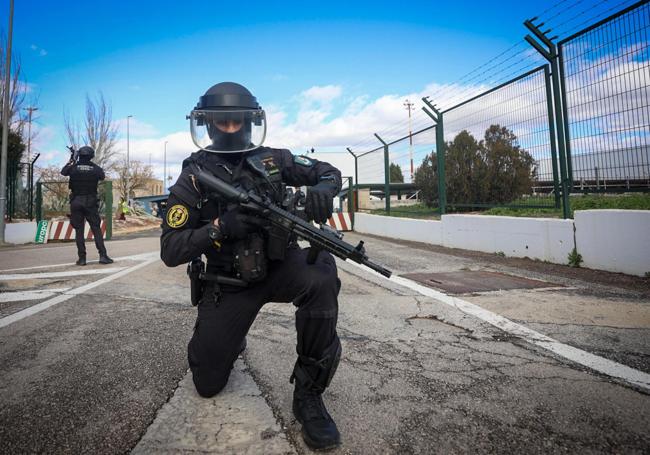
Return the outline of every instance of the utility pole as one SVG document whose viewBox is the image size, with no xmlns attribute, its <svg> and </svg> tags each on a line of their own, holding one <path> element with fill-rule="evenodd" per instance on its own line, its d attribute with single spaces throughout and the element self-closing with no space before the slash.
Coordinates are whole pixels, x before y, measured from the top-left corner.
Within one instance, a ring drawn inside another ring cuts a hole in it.
<svg viewBox="0 0 650 455">
<path fill-rule="evenodd" d="M 27 162 L 31 162 L 31 134 L 32 114 L 33 112 L 38 110 L 38 108 L 29 106 L 31 107 L 24 108 L 28 111 L 28 140 L 27 149 L 28 151 Z"/>
<path fill-rule="evenodd" d="M 5 219 L 7 204 L 7 187 L 6 189 L 7 177 L 8 143 L 9 115 L 9 98 L 10 86 L 11 64 L 12 33 L 13 29 L 13 21 L 14 1 L 10 0 L 9 20 L 7 46 L 6 54 L 5 75 L 3 104 L 2 129 L 2 144 L 0 158 L 0 245 L 5 244 Z"/>
<path fill-rule="evenodd" d="M 407 98 L 404 104 L 405 108 L 408 110 L 409 126 L 409 148 L 410 166 L 410 170 L 411 182 L 413 182 L 414 176 L 413 149 L 412 151 L 413 146 L 412 137 L 411 111 L 415 103 L 411 103 Z"/>
</svg>

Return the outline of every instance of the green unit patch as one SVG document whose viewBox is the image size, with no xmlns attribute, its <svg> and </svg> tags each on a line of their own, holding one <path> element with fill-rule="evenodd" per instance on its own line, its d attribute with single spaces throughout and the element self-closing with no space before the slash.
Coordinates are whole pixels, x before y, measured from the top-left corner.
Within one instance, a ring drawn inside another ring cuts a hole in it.
<svg viewBox="0 0 650 455">
<path fill-rule="evenodd" d="M 310 167 L 314 164 L 312 160 L 311 159 L 304 156 L 294 156 L 294 161 L 295 163 L 303 166 Z"/>
</svg>

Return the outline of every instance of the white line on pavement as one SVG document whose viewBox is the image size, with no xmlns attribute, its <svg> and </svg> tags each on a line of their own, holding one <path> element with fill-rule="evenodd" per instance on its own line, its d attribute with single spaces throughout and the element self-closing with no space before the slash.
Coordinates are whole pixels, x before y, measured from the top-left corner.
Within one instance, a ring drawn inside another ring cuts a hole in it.
<svg viewBox="0 0 650 455">
<path fill-rule="evenodd" d="M 42 299 L 51 297 L 58 293 L 65 292 L 71 288 L 51 288 L 53 289 L 36 290 L 32 290 L 12 292 L 6 292 L 0 293 L 0 302 L 4 303 L 9 302 L 32 300 Z"/>
<path fill-rule="evenodd" d="M 45 272 L 39 273 L 17 274 L 12 274 L 0 275 L 0 281 L 21 280 L 30 279 L 60 278 L 64 277 L 101 274 L 105 274 L 117 272 L 123 270 L 125 267 L 101 267 L 103 268 L 66 271 L 62 272 Z"/>
<path fill-rule="evenodd" d="M 27 267 L 8 269 L 0 270 L 0 272 L 10 272 L 28 270 L 32 270 L 53 267 L 51 268 L 59 267 L 70 266 L 74 265 L 74 262 L 66 262 L 68 263 L 63 263 L 48 265 L 43 265 Z M 155 252 L 150 252 L 112 258 L 114 261 L 137 260 L 145 260 L 149 258 L 159 254 L 156 250 Z M 92 260 L 87 262 L 89 265 L 94 263 L 98 263 L 98 260 Z"/>
<path fill-rule="evenodd" d="M 632 368 L 560 342 L 543 334 L 511 321 L 504 317 L 471 303 L 424 286 L 405 278 L 394 275 L 388 280 L 426 296 L 453 307 L 465 313 L 478 318 L 506 332 L 513 334 L 530 343 L 550 351 L 567 359 L 609 376 L 621 379 L 627 382 L 646 389 L 650 389 L 650 374 Z M 378 276 L 382 276 L 367 267 L 348 260 L 346 262 Z"/>
<path fill-rule="evenodd" d="M 155 257 L 146 261 L 125 269 L 121 269 L 116 273 L 85 285 L 71 290 L 70 291 L 25 309 L 6 317 L 0 319 L 0 328 L 4 327 L 12 323 L 20 320 L 70 299 L 75 296 L 101 285 L 105 284 L 128 274 L 134 271 L 156 262 L 159 258 Z"/>
</svg>

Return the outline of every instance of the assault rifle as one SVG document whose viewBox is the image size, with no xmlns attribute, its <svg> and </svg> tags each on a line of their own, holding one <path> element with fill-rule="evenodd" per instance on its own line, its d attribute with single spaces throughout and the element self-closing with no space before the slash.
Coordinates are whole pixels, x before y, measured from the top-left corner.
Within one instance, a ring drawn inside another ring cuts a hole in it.
<svg viewBox="0 0 650 455">
<path fill-rule="evenodd" d="M 78 157 L 77 149 L 76 151 L 73 146 L 66 146 L 70 152 L 70 161 L 75 162 L 77 161 Z"/>
<path fill-rule="evenodd" d="M 349 259 L 372 269 L 386 277 L 390 277 L 393 272 L 369 260 L 365 252 L 364 242 L 360 241 L 356 247 L 342 240 L 342 234 L 335 230 L 323 225 L 319 228 L 274 204 L 268 197 L 261 196 L 252 191 L 247 192 L 231 185 L 197 166 L 194 170 L 196 178 L 211 191 L 216 192 L 220 197 L 237 204 L 268 219 L 272 225 L 277 226 L 289 233 L 293 233 L 310 243 L 310 251 L 308 255 L 308 263 L 313 263 L 321 250 L 327 251 L 342 259 Z"/>
</svg>

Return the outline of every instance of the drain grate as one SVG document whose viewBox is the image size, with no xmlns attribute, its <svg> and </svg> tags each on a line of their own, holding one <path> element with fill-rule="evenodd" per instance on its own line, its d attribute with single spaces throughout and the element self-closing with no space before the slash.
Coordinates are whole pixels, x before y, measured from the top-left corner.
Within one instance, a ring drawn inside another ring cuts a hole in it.
<svg viewBox="0 0 650 455">
<path fill-rule="evenodd" d="M 462 294 L 480 292 L 517 289 L 529 289 L 551 287 L 555 287 L 560 285 L 542 281 L 524 278 L 497 272 L 481 271 L 460 271 L 456 272 L 434 273 L 414 273 L 401 275 L 402 277 L 410 279 L 426 286 L 445 291 L 451 294 Z"/>
</svg>

